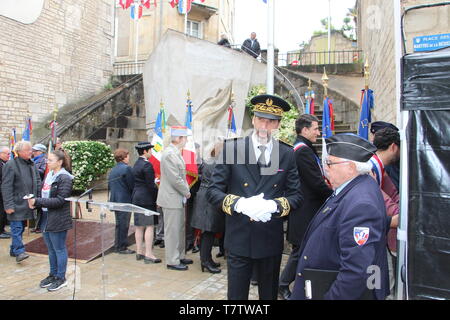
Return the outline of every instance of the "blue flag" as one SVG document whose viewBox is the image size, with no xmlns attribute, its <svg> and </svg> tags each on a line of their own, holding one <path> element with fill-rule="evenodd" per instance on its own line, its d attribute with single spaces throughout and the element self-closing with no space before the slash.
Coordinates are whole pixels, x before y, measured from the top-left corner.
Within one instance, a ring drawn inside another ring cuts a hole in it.
<svg viewBox="0 0 450 320">
<path fill-rule="evenodd" d="M 31 141 L 32 127 L 31 121 L 31 117 L 27 117 L 26 119 L 26 123 L 25 130 L 23 132 L 22 137 L 22 141 Z"/>
<path fill-rule="evenodd" d="M 362 90 L 363 100 L 361 108 L 361 113 L 359 125 L 358 135 L 363 138 L 367 140 L 368 140 L 369 131 L 369 127 L 371 122 L 371 111 L 374 107 L 374 101 L 373 90 L 370 89 L 366 90 Z"/>
<path fill-rule="evenodd" d="M 185 126 L 192 130 L 192 122 L 193 118 L 192 111 L 192 103 L 190 99 L 188 99 L 187 102 L 187 106 L 186 119 Z"/>
<path fill-rule="evenodd" d="M 162 129 L 163 128 L 162 123 L 163 122 L 162 118 L 163 116 L 162 111 L 161 109 L 157 116 L 157 119 L 155 125 L 155 129 L 154 129 L 156 134 L 162 139 L 163 138 L 163 134 Z"/>
<path fill-rule="evenodd" d="M 323 112 L 322 127 L 322 136 L 325 138 L 329 138 L 333 135 L 332 130 L 331 120 L 330 109 L 330 105 L 329 107 L 330 101 L 328 97 L 324 100 Z"/>
</svg>

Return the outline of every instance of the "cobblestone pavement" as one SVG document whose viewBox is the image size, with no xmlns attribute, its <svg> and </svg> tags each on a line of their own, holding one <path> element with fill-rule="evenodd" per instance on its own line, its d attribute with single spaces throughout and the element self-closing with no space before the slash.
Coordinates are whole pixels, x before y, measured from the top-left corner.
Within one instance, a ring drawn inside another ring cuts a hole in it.
<svg viewBox="0 0 450 320">
<path fill-rule="evenodd" d="M 31 256 L 19 264 L 9 254 L 10 240 L 0 240 L 0 267 L 2 271 L 0 281 L 0 299 L 4 300 L 47 299 L 72 300 L 75 288 L 75 300 L 121 299 L 130 300 L 144 299 L 149 300 L 225 300 L 227 295 L 227 278 L 226 261 L 222 258 L 214 260 L 221 263 L 222 273 L 218 274 L 202 273 L 200 267 L 199 254 L 188 253 L 186 257 L 194 260 L 194 264 L 189 266 L 189 270 L 184 272 L 168 270 L 165 264 L 164 249 L 155 247 L 155 255 L 164 261 L 159 264 L 145 264 L 141 261 L 136 261 L 135 255 L 121 255 L 114 253 L 105 255 L 104 260 L 100 257 L 86 264 L 76 263 L 69 261 L 67 272 L 68 286 L 56 292 L 50 292 L 39 287 L 39 282 L 49 274 L 48 256 Z M 251 286 L 249 300 L 258 300 L 257 287 Z M 24 243 L 28 242 L 41 235 L 24 232 Z M 83 219 L 90 219 L 94 220 L 98 212 L 89 213 L 83 213 Z M 288 256 L 283 254 L 282 267 L 286 263 Z M 213 251 L 213 258 L 219 249 L 215 247 Z M 107 220 L 113 221 L 113 216 L 109 214 Z M 136 249 L 133 244 L 130 249 Z"/>
</svg>

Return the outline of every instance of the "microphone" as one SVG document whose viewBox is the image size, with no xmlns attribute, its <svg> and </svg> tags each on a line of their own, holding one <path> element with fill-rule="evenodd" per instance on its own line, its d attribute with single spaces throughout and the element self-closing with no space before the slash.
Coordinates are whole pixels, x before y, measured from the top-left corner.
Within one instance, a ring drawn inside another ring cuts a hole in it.
<svg viewBox="0 0 450 320">
<path fill-rule="evenodd" d="M 90 194 L 96 189 L 101 186 L 105 185 L 107 183 L 113 182 L 126 177 L 126 174 L 123 174 L 111 180 L 103 181 L 105 182 L 100 183 L 89 189 L 83 193 L 78 197 L 78 200 L 85 196 L 85 195 Z M 90 198 L 91 200 L 91 197 Z"/>
</svg>

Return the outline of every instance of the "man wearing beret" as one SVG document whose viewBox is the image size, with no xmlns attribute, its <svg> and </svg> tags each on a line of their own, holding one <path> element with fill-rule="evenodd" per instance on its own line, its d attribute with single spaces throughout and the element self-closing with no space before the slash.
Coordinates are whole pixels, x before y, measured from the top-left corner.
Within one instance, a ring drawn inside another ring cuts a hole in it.
<svg viewBox="0 0 450 320">
<path fill-rule="evenodd" d="M 207 192 L 207 199 L 222 209 L 226 216 L 225 248 L 227 252 L 228 276 L 228 300 L 247 300 L 253 267 L 257 274 L 259 298 L 263 300 L 276 300 L 277 296 L 279 273 L 283 248 L 283 217 L 287 217 L 291 211 L 299 207 L 302 201 L 299 178 L 292 147 L 273 139 L 273 132 L 279 128 L 283 112 L 291 110 L 289 104 L 281 98 L 270 95 L 261 95 L 251 99 L 254 106 L 254 116 L 252 121 L 254 129 L 250 136 L 226 141 L 221 158 L 214 171 L 211 185 Z"/>
<path fill-rule="evenodd" d="M 386 236 L 390 221 L 387 215 L 382 195 L 376 181 L 368 175 L 372 168 L 370 160 L 377 148 L 364 139 L 352 134 L 344 134 L 327 138 L 325 172 L 334 190 L 333 194 L 318 211 L 309 226 L 300 249 L 300 255 L 294 288 L 290 300 L 311 299 L 342 300 L 375 299 L 382 300 L 389 294 L 389 284 L 386 245 Z"/>
</svg>

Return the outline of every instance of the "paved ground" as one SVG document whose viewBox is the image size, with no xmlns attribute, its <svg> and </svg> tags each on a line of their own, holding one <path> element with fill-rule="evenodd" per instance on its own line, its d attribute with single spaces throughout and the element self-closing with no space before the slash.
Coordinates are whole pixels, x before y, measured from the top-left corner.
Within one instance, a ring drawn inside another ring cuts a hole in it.
<svg viewBox="0 0 450 320">
<path fill-rule="evenodd" d="M 134 255 L 120 255 L 113 253 L 105 255 L 104 262 L 101 257 L 87 264 L 69 262 L 67 274 L 69 286 L 56 292 L 49 292 L 45 289 L 39 288 L 39 282 L 49 274 L 48 258 L 32 256 L 18 265 L 9 254 L 10 240 L 0 240 L 0 265 L 2 277 L 0 279 L 0 299 L 48 299 L 71 300 L 75 289 L 75 300 L 119 299 L 182 300 L 221 300 L 226 299 L 227 276 L 226 261 L 222 258 L 215 260 L 222 264 L 222 273 L 214 275 L 201 272 L 200 267 L 199 254 L 188 253 L 187 258 L 194 259 L 194 264 L 189 266 L 189 270 L 184 272 L 166 270 L 163 248 L 155 247 L 155 255 L 164 261 L 160 264 L 145 264 L 141 261 L 136 261 Z M 98 212 L 88 213 L 83 211 L 83 219 L 98 220 Z M 41 235 L 24 232 L 24 243 L 28 242 Z M 257 288 L 251 286 L 250 297 L 251 301 L 257 299 Z M 94 200 L 103 200 L 107 197 L 105 193 L 99 193 L 94 196 Z M 108 214 L 108 220 L 113 222 L 113 214 Z M 287 259 L 288 255 L 283 255 L 283 267 Z M 218 252 L 218 248 L 214 248 L 213 257 Z M 104 270 L 104 276 L 102 282 L 102 270 Z M 130 248 L 135 249 L 135 244 Z"/>
</svg>

